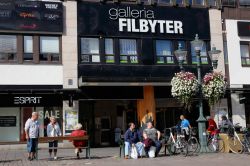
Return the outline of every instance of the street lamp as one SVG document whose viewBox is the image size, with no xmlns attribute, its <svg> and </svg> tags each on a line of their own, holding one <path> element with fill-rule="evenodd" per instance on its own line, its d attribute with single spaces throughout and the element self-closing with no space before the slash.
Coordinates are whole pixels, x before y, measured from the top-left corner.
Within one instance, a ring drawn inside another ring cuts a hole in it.
<svg viewBox="0 0 250 166">
<path fill-rule="evenodd" d="M 221 52 L 220 50 L 217 50 L 215 46 L 213 46 L 211 51 L 208 51 L 208 53 L 212 62 L 213 69 L 217 69 L 218 63 L 218 59 Z"/>
<path fill-rule="evenodd" d="M 187 51 L 186 51 L 182 49 L 181 48 L 181 44 L 178 45 L 178 50 L 174 51 L 174 55 L 175 55 L 178 61 L 180 68 L 181 72 L 184 72 L 183 64 L 186 59 Z"/>
</svg>

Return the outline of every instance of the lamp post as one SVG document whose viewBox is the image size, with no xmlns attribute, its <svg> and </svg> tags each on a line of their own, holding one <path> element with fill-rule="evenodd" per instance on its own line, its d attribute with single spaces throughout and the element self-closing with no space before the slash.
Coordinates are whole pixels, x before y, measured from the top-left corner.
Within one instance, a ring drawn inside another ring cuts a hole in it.
<svg viewBox="0 0 250 166">
<path fill-rule="evenodd" d="M 197 64 L 198 84 L 198 88 L 199 113 L 199 117 L 197 121 L 198 122 L 199 136 L 200 143 L 201 147 L 200 152 L 203 153 L 209 152 L 207 146 L 206 127 L 205 122 L 206 124 L 206 120 L 203 113 L 203 100 L 202 87 L 201 68 L 201 51 L 203 47 L 205 41 L 199 40 L 198 34 L 196 34 L 195 40 L 191 41 L 191 45 L 194 50 L 197 58 Z M 186 58 L 187 52 L 188 51 L 181 50 L 179 44 L 179 48 L 174 53 L 179 63 L 181 71 L 184 71 L 183 66 L 184 59 Z M 213 68 L 216 69 L 218 64 L 218 58 L 221 51 L 216 49 L 214 46 L 211 51 L 208 51 L 210 57 L 212 62 Z"/>
<path fill-rule="evenodd" d="M 184 72 L 183 63 L 184 63 L 186 59 L 187 51 L 186 51 L 183 49 L 181 49 L 181 44 L 178 45 L 178 50 L 174 51 L 174 55 L 175 55 L 178 61 L 180 68 L 181 72 Z"/>
</svg>

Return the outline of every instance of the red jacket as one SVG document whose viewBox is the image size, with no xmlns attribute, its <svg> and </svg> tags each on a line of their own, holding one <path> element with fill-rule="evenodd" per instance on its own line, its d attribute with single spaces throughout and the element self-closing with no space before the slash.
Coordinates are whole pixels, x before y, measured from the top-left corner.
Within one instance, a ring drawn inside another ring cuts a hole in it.
<svg viewBox="0 0 250 166">
<path fill-rule="evenodd" d="M 79 136 L 78 137 L 87 135 L 87 132 L 83 130 L 76 130 L 72 132 L 71 135 L 72 136 L 77 136 L 75 137 Z M 84 141 L 73 141 L 73 145 L 76 147 L 82 147 L 86 146 L 86 142 Z"/>
<path fill-rule="evenodd" d="M 212 133 L 213 132 L 217 130 L 217 126 L 216 122 L 212 119 L 209 119 L 208 122 L 208 129 L 207 130 Z"/>
</svg>

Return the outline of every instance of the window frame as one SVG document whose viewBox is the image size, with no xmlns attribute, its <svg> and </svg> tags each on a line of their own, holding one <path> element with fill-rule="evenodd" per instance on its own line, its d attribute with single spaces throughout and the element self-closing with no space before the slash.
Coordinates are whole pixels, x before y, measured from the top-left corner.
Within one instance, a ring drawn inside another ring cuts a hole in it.
<svg viewBox="0 0 250 166">
<path fill-rule="evenodd" d="M 103 46 L 104 50 L 103 53 L 104 51 L 104 63 L 107 64 L 115 64 L 116 63 L 116 59 L 115 46 L 115 42 L 114 38 L 108 37 L 106 38 L 104 38 L 104 48 Z M 106 54 L 106 39 L 108 39 L 112 40 L 113 54 Z M 113 56 L 113 62 L 107 62 L 106 56 L 107 58 L 109 55 L 110 57 Z M 102 56 L 101 54 L 100 56 Z"/>
<path fill-rule="evenodd" d="M 35 56 L 34 43 L 34 36 L 32 35 L 26 35 L 26 34 L 22 36 L 22 43 L 23 41 L 22 48 L 23 48 L 22 51 L 23 49 L 22 54 L 22 59 L 23 63 L 27 63 L 34 62 L 35 57 L 33 56 Z M 25 42 L 25 37 L 32 37 L 32 53 L 26 53 L 25 50 L 25 44 L 24 40 Z M 24 58 L 25 54 L 30 55 L 32 55 L 32 60 L 25 60 Z"/>
<path fill-rule="evenodd" d="M 174 45 L 175 45 L 174 41 L 170 39 L 171 40 L 163 39 L 155 39 L 154 41 L 154 45 L 155 51 L 154 49 L 155 59 L 155 64 L 158 65 L 175 65 L 176 63 L 175 57 L 174 54 Z M 170 41 L 171 54 L 173 55 L 157 55 L 157 41 Z M 163 63 L 158 63 L 158 58 L 161 57 L 165 60 L 164 61 Z M 172 58 L 172 62 L 170 63 L 169 64 L 167 59 L 170 57 Z"/>
<path fill-rule="evenodd" d="M 240 41 L 240 51 L 241 65 L 243 67 L 250 67 L 250 45 L 250 41 Z M 241 49 L 241 45 L 247 45 L 248 47 L 248 49 L 249 57 L 243 57 L 242 56 Z M 243 62 L 242 59 L 244 58 L 245 60 L 248 59 L 249 63 L 248 65 L 247 63 L 245 64 L 241 63 Z"/>
<path fill-rule="evenodd" d="M 6 54 L 4 59 L 2 60 L 0 60 L 0 63 L 17 63 L 18 61 L 18 35 L 16 34 L 0 34 L 0 36 L 15 36 L 16 38 L 16 52 L 14 53 L 6 53 L 2 52 L 1 54 Z M 15 56 L 14 57 L 14 59 L 13 60 L 9 60 L 9 58 L 7 58 L 11 55 Z"/>
<path fill-rule="evenodd" d="M 119 57 L 119 64 L 122 65 L 137 65 L 141 64 L 141 58 L 139 54 L 139 49 L 138 47 L 139 39 L 135 38 L 118 38 L 117 42 L 118 40 L 119 51 L 119 55 L 118 53 Z M 121 54 L 121 40 L 135 40 L 136 44 L 135 47 L 136 45 L 136 54 L 124 55 Z M 129 58 L 132 56 L 136 56 L 137 58 L 137 63 L 131 63 L 131 59 Z M 122 55 L 123 57 L 127 57 L 127 61 L 126 63 L 122 63 L 121 60 Z"/>
<path fill-rule="evenodd" d="M 39 63 L 42 64 L 61 64 L 62 62 L 62 40 L 61 36 L 55 35 L 40 35 L 38 38 L 38 47 L 39 47 L 38 51 L 38 55 Z M 53 61 L 52 59 L 52 55 L 50 54 L 56 54 L 54 53 L 43 53 L 46 54 L 49 56 L 46 61 L 41 60 L 41 47 L 40 49 L 41 45 L 41 37 L 57 37 L 58 39 L 59 48 L 58 57 L 59 58 L 58 61 Z"/>
<path fill-rule="evenodd" d="M 101 52 L 101 47 L 102 49 L 101 45 L 101 41 L 100 38 L 95 36 L 96 37 L 91 37 L 83 36 L 81 37 L 80 38 L 80 54 L 79 61 L 80 59 L 80 64 L 100 64 L 102 63 Z M 83 54 L 82 51 L 82 39 L 86 38 L 84 39 L 89 39 L 93 38 L 94 39 L 98 39 L 99 54 Z M 100 59 L 100 61 L 98 62 L 92 62 L 92 56 L 97 56 L 98 55 Z M 82 59 L 84 58 L 81 58 L 85 55 L 88 55 L 89 57 L 89 61 L 87 62 L 83 62 Z"/>
</svg>

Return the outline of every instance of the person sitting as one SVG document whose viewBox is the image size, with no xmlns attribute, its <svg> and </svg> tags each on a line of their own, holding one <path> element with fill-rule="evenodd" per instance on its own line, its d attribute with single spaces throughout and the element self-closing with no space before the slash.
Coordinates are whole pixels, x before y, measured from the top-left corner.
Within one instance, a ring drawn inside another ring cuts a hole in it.
<svg viewBox="0 0 250 166">
<path fill-rule="evenodd" d="M 188 140 L 189 132 L 190 129 L 192 128 L 190 124 L 189 120 L 186 119 L 184 115 L 180 115 L 181 125 L 181 130 L 184 130 L 185 139 Z"/>
<path fill-rule="evenodd" d="M 159 153 L 162 146 L 161 141 L 160 143 L 160 138 L 161 134 L 158 130 L 154 128 L 152 122 L 148 122 L 147 124 L 147 128 L 145 129 L 144 129 L 143 133 L 144 139 L 146 139 L 148 138 L 152 140 L 153 141 L 156 148 L 155 156 L 157 156 Z M 145 151 L 145 152 L 148 157 L 148 152 L 146 148 Z M 145 137 L 146 134 L 146 138 Z"/>
<path fill-rule="evenodd" d="M 80 159 L 79 153 L 81 153 L 82 152 L 81 147 L 82 147 L 86 146 L 86 142 L 85 141 L 75 140 L 74 139 L 73 144 L 75 148 L 75 152 L 77 156 L 77 159 Z M 73 128 L 75 129 L 71 134 L 71 136 L 78 137 L 82 137 L 88 134 L 87 133 L 85 130 L 80 130 L 82 129 L 82 125 L 79 123 Z"/>
<path fill-rule="evenodd" d="M 208 126 L 207 131 L 211 136 L 216 135 L 218 132 L 217 124 L 216 123 L 213 118 L 212 118 L 209 116 L 206 117 L 206 118 L 208 122 Z"/>
<path fill-rule="evenodd" d="M 128 159 L 129 157 L 129 156 L 131 149 L 132 146 L 135 146 L 139 157 L 142 157 L 143 145 L 140 141 L 141 140 L 140 137 L 141 137 L 139 133 L 140 132 L 135 129 L 135 124 L 133 123 L 129 123 L 129 127 L 127 131 L 126 130 L 124 138 L 125 142 L 125 159 Z"/>
</svg>

